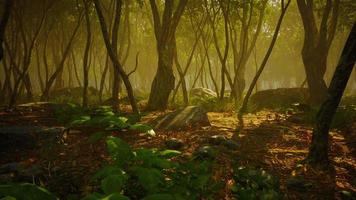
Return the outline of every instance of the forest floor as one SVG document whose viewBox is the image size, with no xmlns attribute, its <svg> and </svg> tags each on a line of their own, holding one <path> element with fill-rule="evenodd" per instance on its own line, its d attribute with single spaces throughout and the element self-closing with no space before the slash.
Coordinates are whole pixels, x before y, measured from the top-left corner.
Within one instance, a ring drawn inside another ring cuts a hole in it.
<svg viewBox="0 0 356 200">
<path fill-rule="evenodd" d="M 342 191 L 346 190 L 356 194 L 356 121 L 341 130 L 332 130 L 330 135 L 331 141 L 330 148 L 331 169 L 326 171 L 313 170 L 297 163 L 306 157 L 311 139 L 312 125 L 300 123 L 296 120 L 291 120 L 291 115 L 268 110 L 264 110 L 253 114 L 249 114 L 244 117 L 246 125 L 244 130 L 239 136 L 237 150 L 225 152 L 223 156 L 219 156 L 216 176 L 224 180 L 228 183 L 231 179 L 231 157 L 235 158 L 240 165 L 261 168 L 278 177 L 281 183 L 281 191 L 287 199 L 342 199 Z M 87 139 L 95 130 L 71 130 L 63 135 L 63 145 L 48 146 L 48 144 L 39 142 L 38 148 L 32 149 L 21 149 L 21 142 L 14 144 L 12 149 L 1 149 L 0 156 L 0 165 L 12 162 L 19 162 L 26 166 L 37 165 L 46 170 L 43 174 L 34 181 L 45 186 L 48 190 L 62 197 L 69 194 L 80 193 L 84 194 L 93 191 L 90 181 L 91 175 L 97 171 L 103 163 L 109 159 L 106 150 L 104 142 L 100 142 L 96 144 L 89 144 Z M 154 148 L 164 148 L 167 138 L 176 138 L 182 140 L 185 144 L 182 150 L 183 154 L 189 155 L 197 148 L 205 144 L 207 137 L 215 135 L 223 135 L 229 138 L 233 135 L 237 122 L 235 113 L 230 112 L 208 112 L 211 127 L 200 127 L 184 131 L 164 131 L 156 130 L 156 137 L 151 137 L 139 133 L 127 131 L 112 133 L 122 138 L 135 148 L 143 147 Z M 0 111 L 0 126 L 19 126 L 24 125 L 54 127 L 64 126 L 56 121 L 50 110 L 42 109 L 20 109 L 10 112 Z M 310 187 L 300 190 L 293 188 L 287 187 L 289 179 L 300 175 Z M 163 113 L 153 112 L 145 116 L 142 120 L 144 123 Z M 219 199 L 230 199 L 227 190 L 222 191 Z"/>
</svg>

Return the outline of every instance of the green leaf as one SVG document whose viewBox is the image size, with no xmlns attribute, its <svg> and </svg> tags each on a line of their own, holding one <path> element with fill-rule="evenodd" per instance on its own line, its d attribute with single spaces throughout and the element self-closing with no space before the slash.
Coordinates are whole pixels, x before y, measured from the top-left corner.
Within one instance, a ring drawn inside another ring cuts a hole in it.
<svg viewBox="0 0 356 200">
<path fill-rule="evenodd" d="M 149 168 L 137 167 L 134 171 L 139 180 L 139 181 L 146 190 L 150 192 L 155 192 L 158 190 L 159 190 L 161 183 L 162 185 L 164 180 L 161 171 L 158 170 L 154 168 Z"/>
<path fill-rule="evenodd" d="M 104 138 L 107 134 L 106 132 L 97 132 L 92 134 L 91 134 L 88 139 L 88 142 L 92 144 L 93 143 L 95 143 L 100 140 Z"/>
<path fill-rule="evenodd" d="M 91 118 L 90 116 L 81 116 L 79 117 L 73 121 L 71 122 L 71 126 L 76 126 L 81 125 L 89 121 Z"/>
<path fill-rule="evenodd" d="M 103 195 L 97 193 L 93 193 L 95 194 L 92 194 L 82 199 L 83 200 L 130 200 L 129 198 L 119 193 L 114 193 L 104 197 Z"/>
<path fill-rule="evenodd" d="M 129 198 L 121 194 L 117 193 L 112 193 L 114 194 L 110 194 L 110 195 L 105 197 L 99 200 L 130 200 Z"/>
<path fill-rule="evenodd" d="M 124 165 L 129 161 L 133 159 L 134 155 L 130 147 L 127 143 L 120 139 L 116 137 L 109 137 L 106 141 L 109 153 L 117 163 L 119 166 L 123 166 Z"/>
<path fill-rule="evenodd" d="M 120 169 L 122 168 L 111 166 L 107 166 L 103 168 L 94 175 L 91 180 L 94 181 L 100 179 L 102 179 L 110 175 L 122 175 L 126 173 Z"/>
<path fill-rule="evenodd" d="M 109 194 L 117 192 L 120 192 L 125 183 L 127 179 L 127 178 L 125 175 L 121 174 L 117 174 L 113 175 L 110 175 L 106 177 L 106 178 L 101 181 L 101 187 L 105 193 L 105 194 Z"/>
<path fill-rule="evenodd" d="M 1 200 L 16 200 L 16 198 L 10 196 L 6 196 L 6 197 L 0 199 Z"/>
<path fill-rule="evenodd" d="M 175 200 L 174 196 L 170 194 L 151 194 L 153 195 L 149 195 L 142 199 L 145 200 Z"/>
<path fill-rule="evenodd" d="M 98 193 L 95 193 L 91 194 L 82 199 L 83 200 L 100 200 L 103 196 L 103 195 Z"/>
<path fill-rule="evenodd" d="M 0 185 L 0 196 L 10 196 L 15 198 L 18 200 L 38 200 L 42 199 L 51 200 L 57 200 L 59 199 L 43 188 L 40 187 L 32 184 L 24 183 L 26 184 L 18 184 Z"/>
<path fill-rule="evenodd" d="M 181 154 L 181 152 L 176 150 L 163 150 L 165 151 L 160 151 L 159 154 L 161 156 L 168 159 L 179 155 Z"/>
<path fill-rule="evenodd" d="M 145 133 L 151 136 L 155 136 L 157 134 L 154 131 L 151 126 L 146 125 L 142 124 L 133 124 L 135 125 L 131 125 L 129 128 L 130 130 L 141 131 L 139 132 Z"/>
</svg>

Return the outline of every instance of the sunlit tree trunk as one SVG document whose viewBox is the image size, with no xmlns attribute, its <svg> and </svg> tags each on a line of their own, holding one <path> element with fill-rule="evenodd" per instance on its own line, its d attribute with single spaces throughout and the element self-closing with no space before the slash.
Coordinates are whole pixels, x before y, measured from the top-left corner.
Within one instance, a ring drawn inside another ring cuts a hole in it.
<svg viewBox="0 0 356 200">
<path fill-rule="evenodd" d="M 19 92 L 21 88 L 22 83 L 26 83 L 24 85 L 27 91 L 27 100 L 29 101 L 33 99 L 32 87 L 30 77 L 28 72 L 31 62 L 33 50 L 38 38 L 41 31 L 49 10 L 53 6 L 53 2 L 48 5 L 44 5 L 43 13 L 39 21 L 37 26 L 34 30 L 33 36 L 29 37 L 25 34 L 29 34 L 25 30 L 25 25 L 24 20 L 21 15 L 17 19 L 19 22 L 19 31 L 22 39 L 23 45 L 22 69 L 21 72 L 18 68 L 18 77 L 15 79 L 13 91 L 11 95 L 9 103 L 9 107 L 15 106 Z"/>
<path fill-rule="evenodd" d="M 99 0 L 94 0 L 95 8 L 95 9 L 97 13 L 101 28 L 102 33 L 107 50 L 107 51 L 114 66 L 115 70 L 117 70 L 120 74 L 123 80 L 123 82 L 126 88 L 132 109 L 134 113 L 139 114 L 139 112 L 136 101 L 134 97 L 132 86 L 130 82 L 129 77 L 123 69 L 123 68 L 113 47 L 113 44 L 111 43 L 110 42 L 108 30 L 104 17 L 100 4 Z M 118 14 L 118 18 L 121 14 L 122 0 L 117 0 L 118 8 L 116 11 Z M 119 23 L 120 19 L 120 17 L 118 20 Z"/>
<path fill-rule="evenodd" d="M 82 17 L 82 13 L 80 13 L 76 24 L 72 34 L 64 50 L 62 57 L 55 70 L 53 74 L 51 75 L 46 83 L 46 86 L 43 93 L 41 97 L 41 100 L 48 101 L 50 97 L 50 91 L 53 85 L 60 74 L 63 70 L 65 62 L 71 50 L 72 46 L 74 42 L 73 42 L 80 26 Z"/>
<path fill-rule="evenodd" d="M 312 141 L 309 149 L 309 153 L 306 161 L 315 166 L 322 167 L 326 167 L 329 163 L 328 155 L 329 145 L 329 131 L 333 118 L 341 99 L 346 87 L 356 61 L 356 24 L 355 22 L 347 40 L 344 48 L 341 55 L 328 90 L 326 99 L 322 105 L 316 117 L 316 123 L 314 127 L 313 132 Z"/>
<path fill-rule="evenodd" d="M 239 110 L 237 115 L 238 121 L 237 133 L 243 129 L 244 125 L 243 118 L 243 114 L 246 112 L 249 99 L 257 82 L 265 67 L 271 54 L 278 37 L 279 31 L 286 12 L 290 4 L 291 0 L 288 0 L 286 4 L 284 0 L 281 0 L 281 13 L 278 20 L 271 42 L 263 60 L 257 72 L 252 81 L 244 98 L 243 101 L 242 105 Z M 233 136 L 235 137 L 238 135 L 236 134 Z"/>
<path fill-rule="evenodd" d="M 91 25 L 90 18 L 90 1 L 86 0 L 83 0 L 86 25 L 86 30 L 87 34 L 85 50 L 84 49 L 83 68 L 83 93 L 82 106 L 84 107 L 88 107 L 88 94 L 89 76 L 89 70 L 90 66 L 88 62 L 89 51 L 90 49 L 92 37 Z"/>
<path fill-rule="evenodd" d="M 317 27 L 317 21 L 314 15 L 314 5 L 313 1 L 297 0 L 298 6 L 302 20 L 304 29 L 304 42 L 302 52 L 302 57 L 306 74 L 310 97 L 310 103 L 313 105 L 320 105 L 325 99 L 327 95 L 327 86 L 324 80 L 324 76 L 326 71 L 328 53 L 335 34 L 339 9 L 340 0 L 327 0 L 322 12 L 322 18 L 320 23 L 320 27 Z"/>
<path fill-rule="evenodd" d="M 237 18 L 240 22 L 241 26 L 239 35 L 237 34 L 236 25 L 240 23 L 231 22 L 230 30 L 231 34 L 230 35 L 232 43 L 232 49 L 234 65 L 234 71 L 235 75 L 231 92 L 231 97 L 234 98 L 236 103 L 242 99 L 246 84 L 245 81 L 245 77 L 246 65 L 253 49 L 254 48 L 259 35 L 261 31 L 262 26 L 265 13 L 265 9 L 267 4 L 267 0 L 263 0 L 258 11 L 258 20 L 256 27 L 253 27 L 252 18 L 256 15 L 253 11 L 258 7 L 255 3 L 255 1 L 244 2 L 242 6 L 242 17 Z"/>
<path fill-rule="evenodd" d="M 225 2 L 221 0 L 219 1 L 218 2 L 223 14 L 224 24 L 224 36 L 225 42 L 224 51 L 222 52 L 219 45 L 218 38 L 216 31 L 217 17 L 218 12 L 215 11 L 214 3 L 212 3 L 213 13 L 211 14 L 208 7 L 209 3 L 205 0 L 205 4 L 207 8 L 208 20 L 211 26 L 213 34 L 213 40 L 215 48 L 218 54 L 218 57 L 220 61 L 221 65 L 221 71 L 220 76 L 221 86 L 219 99 L 222 100 L 224 99 L 225 89 L 225 77 L 226 77 L 230 86 L 231 89 L 233 85 L 233 83 L 231 77 L 227 69 L 227 61 L 230 43 L 229 30 L 229 24 L 228 19 L 230 2 L 229 1 Z"/>
<path fill-rule="evenodd" d="M 165 1 L 164 6 L 164 10 L 161 18 L 156 4 L 156 0 L 150 0 L 150 2 L 153 18 L 158 57 L 158 66 L 156 74 L 152 84 L 147 109 L 152 110 L 163 110 L 167 108 L 169 96 L 172 90 L 174 89 L 175 79 L 173 71 L 174 45 L 175 32 L 188 0 L 181 0 L 177 3 L 177 7 L 174 12 L 174 0 L 169 0 Z"/>
</svg>

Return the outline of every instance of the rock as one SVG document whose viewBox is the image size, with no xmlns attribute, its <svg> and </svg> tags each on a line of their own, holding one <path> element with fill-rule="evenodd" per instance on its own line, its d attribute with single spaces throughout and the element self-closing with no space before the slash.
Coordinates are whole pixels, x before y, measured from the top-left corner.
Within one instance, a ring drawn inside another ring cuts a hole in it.
<svg viewBox="0 0 356 200">
<path fill-rule="evenodd" d="M 197 106 L 188 106 L 186 107 L 159 117 L 152 122 L 154 126 L 154 129 L 173 130 L 179 130 L 186 129 L 190 127 L 195 127 L 210 126 L 210 123 L 207 114 L 206 110 L 201 107 Z"/>
<path fill-rule="evenodd" d="M 8 163 L 0 166 L 0 174 L 4 174 L 8 173 L 15 172 L 19 171 L 20 167 L 20 164 L 16 162 L 11 162 L 13 163 Z"/>
<path fill-rule="evenodd" d="M 296 103 L 300 103 L 302 104 L 306 102 L 308 97 L 308 89 L 304 88 L 279 88 L 277 89 L 272 89 L 260 91 L 252 95 L 250 99 L 249 106 L 253 111 L 257 111 L 265 108 L 269 109 L 273 109 L 286 108 L 291 107 L 291 105 Z"/>
<path fill-rule="evenodd" d="M 214 135 L 208 138 L 208 143 L 212 145 L 218 145 L 222 144 L 226 141 L 226 137 L 222 135 Z"/>
<path fill-rule="evenodd" d="M 193 153 L 193 157 L 194 159 L 203 160 L 211 160 L 215 158 L 217 154 L 217 150 L 212 147 L 208 145 L 207 146 L 203 146 L 201 147 Z"/>
<path fill-rule="evenodd" d="M 229 140 L 225 140 L 223 144 L 227 149 L 232 150 L 236 150 L 239 146 L 236 142 L 230 139 Z"/>
<path fill-rule="evenodd" d="M 304 112 L 308 112 L 312 110 L 311 106 L 307 104 L 299 103 L 295 103 L 291 105 L 294 106 L 292 107 L 298 111 Z"/>
<path fill-rule="evenodd" d="M 31 149 L 35 148 L 39 140 L 45 141 L 48 144 L 55 144 L 60 142 L 62 138 L 62 135 L 66 129 L 63 127 L 46 127 L 26 125 L 9 125 L 7 126 L 0 127 L 0 155 L 7 152 L 11 151 L 15 148 L 19 150 L 27 149 Z"/>
<path fill-rule="evenodd" d="M 21 182 L 32 181 L 34 176 L 35 177 L 39 176 L 43 174 L 43 171 L 40 166 L 36 165 L 26 166 L 20 163 L 15 162 L 11 163 L 8 163 L 1 166 L 0 167 L 0 173 L 1 183 L 7 183 L 16 181 L 17 182 Z"/>
<path fill-rule="evenodd" d="M 288 179 L 286 183 L 287 187 L 290 189 L 295 190 L 300 192 L 304 192 L 311 188 L 312 186 L 312 184 L 305 181 L 303 178 L 299 177 L 295 177 Z"/>
<path fill-rule="evenodd" d="M 184 145 L 183 141 L 179 139 L 173 138 L 170 139 L 166 141 L 165 142 L 166 148 L 174 150 L 178 150 L 182 148 Z"/>
<path fill-rule="evenodd" d="M 210 145 L 220 145 L 225 147 L 229 150 L 236 150 L 239 146 L 236 142 L 230 139 L 227 139 L 225 136 L 221 135 L 216 135 L 209 137 L 207 141 Z"/>
<path fill-rule="evenodd" d="M 207 88 L 194 88 L 190 90 L 190 95 L 193 97 L 199 98 L 201 99 L 216 98 L 217 96 L 216 92 L 213 91 Z"/>
</svg>

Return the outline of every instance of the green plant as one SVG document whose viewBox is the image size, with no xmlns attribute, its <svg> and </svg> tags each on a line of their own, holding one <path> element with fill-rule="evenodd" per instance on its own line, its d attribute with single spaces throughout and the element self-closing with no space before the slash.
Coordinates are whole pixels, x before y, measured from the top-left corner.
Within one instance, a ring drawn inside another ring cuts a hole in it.
<svg viewBox="0 0 356 200">
<path fill-rule="evenodd" d="M 193 199 L 212 199 L 220 187 L 219 183 L 212 179 L 212 167 L 213 163 L 210 161 L 202 161 L 191 160 L 181 163 L 172 161 L 172 158 L 180 155 L 180 151 L 170 150 L 159 151 L 155 149 L 143 149 L 132 150 L 129 145 L 119 138 L 113 137 L 108 137 L 106 141 L 108 150 L 111 156 L 113 162 L 99 171 L 93 178 L 93 181 L 100 183 L 101 194 L 97 193 L 89 195 L 86 199 L 99 199 L 106 195 L 117 194 L 123 194 L 133 199 L 157 200 L 162 199 Z"/>
<path fill-rule="evenodd" d="M 50 200 L 57 200 L 59 199 L 43 188 L 40 187 L 32 184 L 26 183 L 22 184 L 18 184 L 0 185 L 0 198 L 5 200 L 43 200 L 41 199 Z"/>
<path fill-rule="evenodd" d="M 240 167 L 234 170 L 234 177 L 235 184 L 232 189 L 233 196 L 237 199 L 242 200 L 274 200 L 281 199 L 279 188 L 279 181 L 273 176 L 269 174 L 264 170 L 248 168 L 244 167 Z"/>
</svg>

